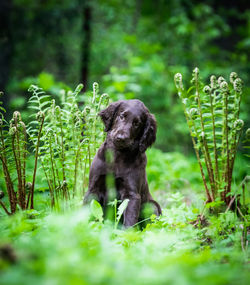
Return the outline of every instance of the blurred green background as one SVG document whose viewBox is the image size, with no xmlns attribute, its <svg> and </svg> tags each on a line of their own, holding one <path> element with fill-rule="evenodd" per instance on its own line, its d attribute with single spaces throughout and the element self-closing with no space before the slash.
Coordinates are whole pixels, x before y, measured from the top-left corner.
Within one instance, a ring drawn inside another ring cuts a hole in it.
<svg viewBox="0 0 250 285">
<path fill-rule="evenodd" d="M 0 7 L 0 89 L 5 92 L 4 103 L 9 115 L 16 109 L 21 110 L 24 121 L 29 115 L 26 104 L 29 95 L 27 91 L 30 84 L 37 84 L 52 94 L 58 93 L 61 88 L 74 88 L 79 82 L 84 83 L 85 90 L 91 90 L 93 82 L 97 81 L 100 85 L 101 92 L 107 92 L 113 100 L 137 98 L 143 101 L 156 116 L 158 124 L 157 147 L 164 151 L 180 151 L 187 154 L 193 151 L 181 105 L 176 94 L 173 77 L 176 72 L 182 72 L 185 84 L 189 84 L 192 68 L 199 66 L 202 78 L 208 82 L 210 74 L 221 75 L 228 79 L 230 71 L 236 71 L 243 80 L 245 85 L 243 97 L 241 118 L 245 121 L 245 130 L 249 125 L 248 109 L 250 105 L 249 86 L 250 11 L 248 1 L 221 1 L 209 0 L 205 1 L 183 0 L 94 0 L 90 1 L 70 0 L 1 0 Z"/>
</svg>

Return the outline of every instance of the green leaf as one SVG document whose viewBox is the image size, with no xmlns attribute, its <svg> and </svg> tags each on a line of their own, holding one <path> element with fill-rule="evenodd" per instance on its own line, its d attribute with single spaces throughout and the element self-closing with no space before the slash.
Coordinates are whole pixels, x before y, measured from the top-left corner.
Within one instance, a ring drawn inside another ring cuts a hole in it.
<svg viewBox="0 0 250 285">
<path fill-rule="evenodd" d="M 0 107 L 0 111 L 1 109 L 4 113 L 5 112 L 7 111 L 2 107 Z"/>
<path fill-rule="evenodd" d="M 45 100 L 46 98 L 47 101 L 51 101 L 51 96 L 49 95 L 44 95 L 40 97 L 40 100 Z"/>
<path fill-rule="evenodd" d="M 120 220 L 123 213 L 127 207 L 129 200 L 130 199 L 125 199 L 120 205 L 118 208 L 117 219 L 116 217 L 117 222 L 118 224 Z"/>
<path fill-rule="evenodd" d="M 223 201 L 213 201 L 215 202 L 211 202 L 206 204 L 206 208 L 212 208 L 217 207 L 223 204 Z"/>
<path fill-rule="evenodd" d="M 50 101 L 46 101 L 40 104 L 41 109 L 42 108 L 44 108 L 46 106 L 50 105 L 51 102 Z"/>
<path fill-rule="evenodd" d="M 224 117 L 224 113 L 223 110 L 215 110 L 214 114 L 216 115 L 214 116 L 219 116 Z"/>
<path fill-rule="evenodd" d="M 211 104 L 209 103 L 203 103 L 202 109 L 204 105 L 206 107 L 211 107 Z"/>
<path fill-rule="evenodd" d="M 195 86 L 192 86 L 188 89 L 187 94 L 188 94 L 193 90 L 195 89 Z"/>
<path fill-rule="evenodd" d="M 28 107 L 32 109 L 39 110 L 40 112 L 40 108 L 36 106 L 31 106 L 33 105 L 30 106 Z"/>
<path fill-rule="evenodd" d="M 204 113 L 202 114 L 203 118 L 209 118 L 213 115 L 210 113 Z"/>
<path fill-rule="evenodd" d="M 103 211 L 101 206 L 96 200 L 92 200 L 90 206 L 91 212 L 92 214 L 100 223 L 103 222 Z"/>
</svg>

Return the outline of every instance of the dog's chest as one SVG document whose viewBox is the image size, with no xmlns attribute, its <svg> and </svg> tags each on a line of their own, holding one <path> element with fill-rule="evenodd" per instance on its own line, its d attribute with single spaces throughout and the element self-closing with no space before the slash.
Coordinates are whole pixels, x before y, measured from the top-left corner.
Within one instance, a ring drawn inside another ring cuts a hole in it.
<svg viewBox="0 0 250 285">
<path fill-rule="evenodd" d="M 128 154 L 126 155 L 119 156 L 119 155 L 114 157 L 114 163 L 112 169 L 112 171 L 116 177 L 124 177 L 128 176 L 132 173 L 138 173 L 138 171 L 145 171 L 146 164 L 146 160 L 142 155 L 138 156 L 133 156 L 132 154 Z"/>
</svg>

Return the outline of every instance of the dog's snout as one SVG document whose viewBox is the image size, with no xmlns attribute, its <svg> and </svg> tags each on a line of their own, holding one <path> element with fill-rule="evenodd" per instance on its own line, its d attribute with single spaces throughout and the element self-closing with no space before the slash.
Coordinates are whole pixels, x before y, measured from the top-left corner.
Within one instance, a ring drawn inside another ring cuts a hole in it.
<svg viewBox="0 0 250 285">
<path fill-rule="evenodd" d="M 126 138 L 124 134 L 118 134 L 116 138 L 116 139 L 118 142 L 122 142 L 126 140 Z"/>
<path fill-rule="evenodd" d="M 124 132 L 120 132 L 116 133 L 114 140 L 115 145 L 119 148 L 123 148 L 128 146 L 130 142 L 129 135 Z"/>
</svg>

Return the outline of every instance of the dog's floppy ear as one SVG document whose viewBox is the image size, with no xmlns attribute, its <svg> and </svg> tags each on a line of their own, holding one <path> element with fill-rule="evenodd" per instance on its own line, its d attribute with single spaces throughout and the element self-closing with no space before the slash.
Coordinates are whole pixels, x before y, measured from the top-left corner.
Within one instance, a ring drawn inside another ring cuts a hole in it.
<svg viewBox="0 0 250 285">
<path fill-rule="evenodd" d="M 105 126 L 105 130 L 103 131 L 107 132 L 111 129 L 113 121 L 118 111 L 119 107 L 121 103 L 121 102 L 118 101 L 118 102 L 111 103 L 108 107 L 103 110 L 99 112 L 99 116 L 100 116 Z"/>
<path fill-rule="evenodd" d="M 139 149 L 141 153 L 145 152 L 148 147 L 149 147 L 155 142 L 156 138 L 156 132 L 157 128 L 156 121 L 154 115 L 153 115 L 148 112 L 147 115 L 147 117 L 144 129 L 144 133 L 143 133 L 139 143 Z"/>
</svg>

